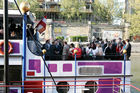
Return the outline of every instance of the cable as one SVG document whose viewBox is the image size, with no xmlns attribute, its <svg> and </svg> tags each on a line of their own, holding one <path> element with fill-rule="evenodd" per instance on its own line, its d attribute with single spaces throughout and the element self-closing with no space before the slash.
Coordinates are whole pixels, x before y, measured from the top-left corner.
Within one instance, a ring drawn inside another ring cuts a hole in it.
<svg viewBox="0 0 140 93">
<path fill-rule="evenodd" d="M 55 85 L 56 85 L 56 83 L 50 71 L 48 66 L 45 61 L 43 57 L 43 55 L 41 55 L 41 57 L 44 62 L 45 66 L 46 66 L 49 73 Z M 37 48 L 41 48 L 40 45 L 39 47 L 36 41 L 32 35 L 30 29 L 28 31 L 31 37 L 35 43 L 35 46 L 36 44 Z M 14 0 L 15 3 L 22 17 L 26 24 L 27 24 L 27 21 L 23 18 L 23 14 L 22 14 L 18 5 L 16 1 L 17 0 Z M 40 43 L 39 40 L 38 42 Z"/>
<path fill-rule="evenodd" d="M 54 79 L 55 78 L 52 78 L 53 77 L 49 69 L 49 68 L 44 59 L 43 56 L 41 56 L 43 60 L 45 65 L 47 68 L 47 69 L 55 85 L 57 85 Z"/>
</svg>

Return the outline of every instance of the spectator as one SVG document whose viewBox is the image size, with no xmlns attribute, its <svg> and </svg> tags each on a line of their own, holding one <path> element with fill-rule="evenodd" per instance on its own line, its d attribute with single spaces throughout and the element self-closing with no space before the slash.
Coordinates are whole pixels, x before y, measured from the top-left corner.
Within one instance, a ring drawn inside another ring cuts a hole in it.
<svg viewBox="0 0 140 93">
<path fill-rule="evenodd" d="M 16 32 L 19 39 L 22 39 L 22 28 L 19 24 L 17 28 L 16 27 Z M 27 31 L 27 33 L 28 33 L 28 32 Z"/>
<path fill-rule="evenodd" d="M 16 25 L 12 20 L 10 27 L 10 32 L 16 31 Z"/>
<path fill-rule="evenodd" d="M 79 59 L 80 59 L 82 55 L 82 51 L 80 47 L 79 48 L 79 44 L 76 44 L 74 50 L 73 49 L 73 55 L 72 53 L 74 59 L 75 53 L 74 52 L 77 51 L 76 54 L 76 58 Z"/>
<path fill-rule="evenodd" d="M 103 50 L 101 46 L 101 44 L 97 44 L 96 51 L 97 49 L 96 58 L 98 60 L 104 59 L 103 58 Z"/>
<path fill-rule="evenodd" d="M 15 31 L 12 31 L 10 35 L 10 38 L 13 39 L 17 39 L 17 35 Z"/>
<path fill-rule="evenodd" d="M 81 59 L 83 59 L 83 61 L 86 56 L 86 49 L 82 44 L 80 47 L 82 51 L 82 55 Z"/>
<path fill-rule="evenodd" d="M 96 45 L 93 43 L 91 43 L 90 47 L 87 53 L 88 53 L 89 59 L 95 59 L 96 57 L 97 50 L 96 49 Z"/>
<path fill-rule="evenodd" d="M 53 40 L 51 47 L 50 45 L 50 59 L 52 60 L 56 60 L 56 52 L 57 54 L 55 43 Z"/>
<path fill-rule="evenodd" d="M 88 55 L 89 47 L 90 49 L 90 44 L 87 44 L 86 49 L 86 55 Z"/>
<path fill-rule="evenodd" d="M 69 55 L 69 47 L 67 43 L 68 42 L 64 42 L 63 53 L 62 54 L 62 58 L 63 60 L 67 60 Z"/>
<path fill-rule="evenodd" d="M 46 42 L 43 46 L 44 50 L 45 48 L 46 50 L 45 58 L 47 59 L 50 59 L 50 49 L 51 43 L 50 45 L 50 40 L 46 40 Z"/>
<path fill-rule="evenodd" d="M 120 43 L 122 47 L 123 46 L 122 41 L 121 37 L 120 39 L 119 37 L 118 41 L 119 45 Z"/>
<path fill-rule="evenodd" d="M 122 43 L 123 45 L 121 52 L 122 55 L 123 53 L 123 51 L 126 50 L 126 43 L 123 39 Z"/>
<path fill-rule="evenodd" d="M 59 60 L 63 58 L 61 57 L 63 49 L 61 44 L 59 40 L 57 39 L 53 42 L 55 42 L 56 52 L 57 57 L 55 58 Z"/>
<path fill-rule="evenodd" d="M 111 49 L 112 53 L 112 60 L 115 60 L 116 58 L 115 54 L 116 56 L 116 48 L 117 44 L 116 43 L 116 39 L 113 39 L 112 41 L 112 45 Z"/>
<path fill-rule="evenodd" d="M 112 53 L 111 49 L 112 45 L 109 41 L 107 44 L 107 46 L 104 50 L 105 58 L 108 59 L 112 59 Z"/>
<path fill-rule="evenodd" d="M 105 39 L 104 45 L 103 48 L 103 52 L 106 47 L 107 47 L 108 39 Z"/>
<path fill-rule="evenodd" d="M 0 39 L 3 39 L 3 29 L 0 25 Z"/>
<path fill-rule="evenodd" d="M 72 59 L 72 56 L 74 48 L 74 44 L 72 43 L 70 44 L 69 55 L 69 59 Z"/>
<path fill-rule="evenodd" d="M 117 60 L 121 60 L 122 59 L 121 54 L 122 47 L 121 43 L 118 43 L 116 49 L 116 58 Z"/>
<path fill-rule="evenodd" d="M 126 46 L 127 56 L 127 60 L 129 60 L 129 58 L 131 55 L 131 45 L 128 38 L 127 40 L 126 38 Z"/>
</svg>

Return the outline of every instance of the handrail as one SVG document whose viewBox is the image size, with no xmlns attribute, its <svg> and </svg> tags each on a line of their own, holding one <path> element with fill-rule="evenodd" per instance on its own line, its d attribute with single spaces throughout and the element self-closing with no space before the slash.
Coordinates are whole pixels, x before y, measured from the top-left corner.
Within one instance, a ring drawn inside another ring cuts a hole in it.
<svg viewBox="0 0 140 93">
<path fill-rule="evenodd" d="M 99 86 L 101 88 L 112 88 L 112 86 L 115 86 L 113 88 L 117 88 L 123 86 L 125 85 L 124 84 L 92 84 L 87 85 L 79 84 L 81 85 L 76 84 L 78 85 L 0 85 L 1 88 L 4 87 L 2 88 L 7 87 L 13 87 L 11 88 L 16 87 L 21 87 L 22 90 L 22 87 L 26 87 L 24 88 L 25 90 L 32 89 L 44 89 L 43 87 L 46 86 L 44 87 L 49 87 L 49 88 L 54 87 L 59 87 L 57 86 L 61 87 L 65 87 L 72 86 L 70 87 L 78 86 L 76 87 L 89 86 L 95 87 Z M 140 92 L 140 88 L 137 87 L 131 84 L 125 84 L 126 85 L 125 86 L 129 86 Z M 41 87 L 43 88 L 33 88 L 35 87 Z M 45 88 L 46 90 L 47 88 Z"/>
</svg>

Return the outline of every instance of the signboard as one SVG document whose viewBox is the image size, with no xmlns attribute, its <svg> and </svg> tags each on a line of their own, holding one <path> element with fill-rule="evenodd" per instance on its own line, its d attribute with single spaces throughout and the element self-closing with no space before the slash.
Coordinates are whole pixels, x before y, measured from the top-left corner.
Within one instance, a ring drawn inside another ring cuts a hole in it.
<svg viewBox="0 0 140 93">
<path fill-rule="evenodd" d="M 103 39 L 105 40 L 106 39 L 111 40 L 115 39 L 122 38 L 122 31 L 103 31 Z"/>
</svg>

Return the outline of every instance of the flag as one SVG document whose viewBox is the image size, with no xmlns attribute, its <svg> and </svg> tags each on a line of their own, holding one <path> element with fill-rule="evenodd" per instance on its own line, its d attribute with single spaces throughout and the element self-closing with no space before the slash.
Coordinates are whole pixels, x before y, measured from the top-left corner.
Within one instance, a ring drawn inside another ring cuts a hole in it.
<svg viewBox="0 0 140 93">
<path fill-rule="evenodd" d="M 45 31 L 46 27 L 46 24 L 47 16 L 43 16 L 45 17 L 38 23 L 36 27 L 38 32 L 41 34 L 41 33 Z"/>
</svg>

